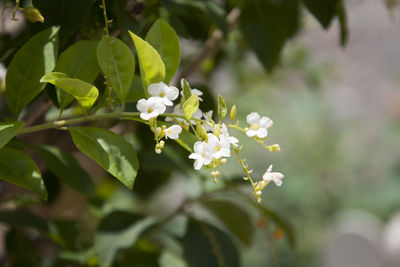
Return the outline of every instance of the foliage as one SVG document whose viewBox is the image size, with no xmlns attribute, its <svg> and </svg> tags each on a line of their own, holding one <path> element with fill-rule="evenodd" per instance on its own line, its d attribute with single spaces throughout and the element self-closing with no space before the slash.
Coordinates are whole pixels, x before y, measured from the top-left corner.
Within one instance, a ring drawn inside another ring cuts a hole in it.
<svg viewBox="0 0 400 267">
<path fill-rule="evenodd" d="M 267 145 L 259 130 L 269 128 L 272 124 L 268 118 L 258 116 L 258 122 L 248 121 L 255 134 L 249 136 L 249 128 L 241 128 L 236 117 L 236 104 L 229 109 L 221 95 L 216 100 L 211 90 L 192 89 L 185 78 L 198 71 L 205 75 L 212 72 L 226 52 L 217 52 L 229 35 L 237 35 L 237 53 L 244 57 L 244 50 L 253 50 L 266 70 L 270 71 L 279 64 L 280 54 L 285 44 L 299 29 L 300 14 L 303 3 L 326 29 L 335 15 L 340 19 L 343 44 L 347 36 L 345 15 L 342 0 L 332 1 L 330 5 L 322 6 L 316 1 L 231 0 L 222 5 L 210 0 L 134 1 L 101 1 L 101 9 L 98 1 L 53 1 L 33 0 L 34 7 L 24 7 L 26 16 L 43 16 L 38 19 L 26 18 L 30 21 L 21 32 L 0 41 L 0 54 L 8 69 L 5 81 L 5 95 L 9 108 L 0 108 L 0 179 L 33 191 L 48 203 L 40 203 L 38 212 L 29 209 L 39 201 L 20 202 L 10 210 L 0 212 L 0 221 L 10 227 L 7 237 L 8 264 L 40 265 L 66 266 L 73 264 L 109 266 L 176 266 L 180 264 L 192 266 L 243 266 L 239 247 L 251 245 L 258 217 L 268 218 L 272 222 L 269 226 L 271 231 L 282 230 L 290 244 L 294 244 L 294 235 L 289 224 L 274 211 L 259 205 L 261 192 L 274 178 L 283 179 L 283 174 L 269 171 L 271 178 L 258 181 L 251 176 L 252 171 L 240 153 L 242 147 L 227 133 L 227 128 L 242 131 L 271 152 L 280 151 L 279 145 Z M 176 209 L 166 213 L 156 201 L 157 190 L 175 179 L 177 173 L 202 184 L 201 192 L 194 196 L 186 193 Z M 210 162 L 200 162 L 218 184 L 210 190 L 206 186 L 210 179 L 208 172 L 194 171 L 185 153 L 190 152 L 190 158 L 197 160 L 200 153 L 195 148 L 211 143 L 213 138 L 220 142 L 224 136 L 229 141 L 228 155 L 210 157 Z M 80 215 L 71 220 L 42 216 L 62 195 L 66 191 L 68 201 L 78 200 Z M 224 164 L 232 148 L 254 193 L 249 195 L 248 183 L 229 177 L 222 177 L 216 168 Z M 182 56 L 179 38 L 191 38 L 204 43 L 204 51 L 194 60 Z M 50 260 L 31 247 L 40 238 L 48 247 L 56 248 Z M 164 112 L 167 105 L 178 97 L 179 91 L 175 92 L 177 81 L 181 81 L 182 96 L 176 112 Z M 206 60 L 214 60 L 214 67 L 206 71 L 198 70 Z M 17 257 L 18 249 L 29 248 L 30 253 L 24 260 Z M 216 110 L 217 116 L 210 113 L 203 115 L 198 108 Z M 184 221 L 184 230 L 176 220 L 180 215 Z M 22 199 L 26 192 L 18 191 L 14 196 Z M 222 123 L 229 113 L 232 124 Z M 165 255 L 169 255 L 170 265 L 164 263 Z M 200 210 L 209 211 L 203 216 L 196 214 Z M 69 194 L 64 184 L 76 191 Z M 162 98 L 163 103 L 153 101 L 155 97 Z M 152 203 L 159 206 L 154 212 L 151 208 Z M 120 183 L 109 178 L 106 173 L 116 178 Z M 38 235 L 29 235 L 30 231 L 36 231 Z"/>
</svg>

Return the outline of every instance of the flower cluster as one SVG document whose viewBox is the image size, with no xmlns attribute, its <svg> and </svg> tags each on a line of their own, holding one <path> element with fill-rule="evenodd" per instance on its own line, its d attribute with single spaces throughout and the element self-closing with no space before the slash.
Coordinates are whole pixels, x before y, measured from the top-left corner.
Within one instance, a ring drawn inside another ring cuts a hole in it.
<svg viewBox="0 0 400 267">
<path fill-rule="evenodd" d="M 189 158 L 194 160 L 194 169 L 199 170 L 203 167 L 210 170 L 215 183 L 220 175 L 217 167 L 226 163 L 228 158 L 235 154 L 242 166 L 245 175 L 244 179 L 250 181 L 254 190 L 254 194 L 258 201 L 262 201 L 260 197 L 263 189 L 272 181 L 278 186 L 281 186 L 284 175 L 279 172 L 272 172 L 272 164 L 263 175 L 261 180 L 257 181 L 251 177 L 252 170 L 249 170 L 245 159 L 242 159 L 239 152 L 244 147 L 239 145 L 239 140 L 235 137 L 230 135 L 228 128 L 239 130 L 262 145 L 267 150 L 273 152 L 281 151 L 279 144 L 268 145 L 264 143 L 268 134 L 268 129 L 273 125 L 273 121 L 269 118 L 264 116 L 260 116 L 257 112 L 253 112 L 246 116 L 246 120 L 249 126 L 245 128 L 240 128 L 238 119 L 235 124 L 227 124 L 222 121 L 227 114 L 227 109 L 222 97 L 219 96 L 218 107 L 218 114 L 219 120 L 217 124 L 213 119 L 213 110 L 203 113 L 198 106 L 203 92 L 197 89 L 191 89 L 186 81 L 182 78 L 181 85 L 183 90 L 179 93 L 179 91 L 176 87 L 167 85 L 163 82 L 152 84 L 148 87 L 148 92 L 151 97 L 139 100 L 137 104 L 137 109 L 140 113 L 140 119 L 147 121 L 153 132 L 156 141 L 156 145 L 155 149 L 156 153 L 161 153 L 165 143 L 161 138 L 177 140 L 178 144 L 182 144 L 179 136 L 183 130 L 187 131 L 195 135 L 198 141 L 194 142 L 193 149 L 183 146 L 191 152 Z M 230 111 L 230 116 L 232 123 L 236 120 L 236 106 L 234 105 Z M 181 101 L 172 108 L 173 101 L 177 99 L 181 94 Z M 165 117 L 165 122 L 161 122 L 156 119 L 159 115 Z M 167 107 L 171 107 L 172 113 L 166 113 Z M 167 126 L 169 122 L 176 123 L 168 127 Z"/>
</svg>

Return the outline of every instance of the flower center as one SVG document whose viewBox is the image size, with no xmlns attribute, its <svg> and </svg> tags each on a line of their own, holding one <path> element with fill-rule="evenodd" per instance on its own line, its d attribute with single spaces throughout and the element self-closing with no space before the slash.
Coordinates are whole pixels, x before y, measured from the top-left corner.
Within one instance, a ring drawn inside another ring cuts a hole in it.
<svg viewBox="0 0 400 267">
<path fill-rule="evenodd" d="M 220 151 L 221 148 L 218 144 L 215 149 L 216 151 Z"/>
<path fill-rule="evenodd" d="M 252 127 L 253 130 L 258 130 L 259 129 L 259 125 L 257 124 L 253 124 Z"/>
<path fill-rule="evenodd" d="M 207 154 L 203 153 L 200 155 L 204 158 L 207 156 L 205 155 Z"/>
<path fill-rule="evenodd" d="M 148 113 L 151 113 L 155 110 L 151 107 L 149 107 L 147 110 Z"/>
<path fill-rule="evenodd" d="M 160 97 L 164 97 L 165 96 L 165 92 L 160 92 L 159 95 Z"/>
</svg>

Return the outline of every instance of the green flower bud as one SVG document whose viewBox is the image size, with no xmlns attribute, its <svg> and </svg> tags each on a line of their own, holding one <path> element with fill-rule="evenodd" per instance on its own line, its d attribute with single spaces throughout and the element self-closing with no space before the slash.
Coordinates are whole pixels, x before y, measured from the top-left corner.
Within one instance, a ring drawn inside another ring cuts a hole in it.
<svg viewBox="0 0 400 267">
<path fill-rule="evenodd" d="M 24 12 L 25 16 L 28 21 L 33 23 L 38 22 L 44 23 L 44 17 L 43 17 L 38 9 L 32 6 L 28 7 L 26 7 L 24 8 Z"/>
<path fill-rule="evenodd" d="M 198 134 L 202 139 L 207 140 L 207 132 L 203 125 L 199 123 L 196 123 L 196 130 Z"/>
<path fill-rule="evenodd" d="M 230 117 L 232 121 L 233 123 L 236 117 L 237 110 L 236 109 L 236 105 L 233 105 L 230 112 Z"/>
</svg>

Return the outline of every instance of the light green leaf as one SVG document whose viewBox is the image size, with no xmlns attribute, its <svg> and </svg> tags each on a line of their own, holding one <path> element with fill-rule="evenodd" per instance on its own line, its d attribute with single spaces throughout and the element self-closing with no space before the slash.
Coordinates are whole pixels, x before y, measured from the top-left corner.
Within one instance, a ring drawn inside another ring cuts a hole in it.
<svg viewBox="0 0 400 267">
<path fill-rule="evenodd" d="M 135 59 L 131 51 L 127 45 L 119 39 L 112 37 L 103 36 L 97 47 L 97 59 L 99 64 L 102 71 L 110 80 L 111 85 L 113 89 L 120 101 L 124 103 L 129 91 L 131 85 L 135 70 Z"/>
<path fill-rule="evenodd" d="M 195 94 L 194 94 L 186 100 L 183 106 L 184 113 L 185 117 L 188 121 L 191 119 L 193 114 L 198 110 L 199 104 L 198 96 Z"/>
<path fill-rule="evenodd" d="M 8 68 L 6 76 L 6 91 L 9 108 L 13 115 L 17 117 L 23 108 L 30 102 L 44 89 L 45 85 L 39 82 L 40 78 L 45 74 L 50 72 L 54 69 L 57 56 L 58 46 L 58 35 L 59 27 L 53 27 L 40 32 L 33 37 L 23 46 L 17 51 Z"/>
<path fill-rule="evenodd" d="M 91 195 L 94 191 L 94 186 L 92 181 L 88 173 L 83 169 L 72 155 L 59 149 L 55 147 L 48 146 L 35 147 L 39 154 L 46 164 L 49 170 L 50 170 L 63 181 L 72 188 L 81 193 L 87 195 Z"/>
<path fill-rule="evenodd" d="M 65 91 L 76 98 L 82 106 L 87 109 L 93 106 L 99 94 L 98 89 L 94 86 L 78 79 L 66 78 L 66 74 L 53 72 L 46 75 L 42 77 L 41 82 L 48 82 L 53 84 L 59 88 Z"/>
<path fill-rule="evenodd" d="M 16 185 L 29 189 L 34 190 L 38 194 L 44 199 L 47 200 L 47 192 L 43 182 L 41 174 L 39 169 L 33 160 L 21 151 L 6 147 L 3 147 L 0 151 L 0 179 L 5 180 Z"/>
<path fill-rule="evenodd" d="M 235 205 L 232 201 L 211 199 L 203 201 L 202 204 L 209 210 L 223 223 L 225 227 L 237 237 L 243 243 L 248 246 L 251 244 L 253 237 L 254 232 L 254 228 L 250 227 L 243 227 L 252 225 L 252 222 L 248 213 L 242 208 L 236 204 Z"/>
<path fill-rule="evenodd" d="M 234 243 L 227 234 L 213 226 L 197 220 L 190 219 L 188 224 L 186 233 L 183 239 L 184 257 L 190 267 L 216 266 L 220 267 L 224 266 L 229 267 L 240 267 L 239 253 Z"/>
<path fill-rule="evenodd" d="M 148 43 L 130 31 L 129 32 L 131 37 L 134 43 L 137 53 L 139 63 L 140 73 L 142 81 L 143 87 L 145 90 L 146 94 L 148 94 L 147 89 L 150 84 L 164 81 L 165 77 L 165 65 L 157 51 Z"/>
<path fill-rule="evenodd" d="M 114 176 L 121 182 L 130 189 L 132 189 L 139 165 L 135 150 L 134 150 L 133 146 L 120 136 L 110 131 L 104 129 L 91 127 L 72 127 L 68 129 L 70 132 L 74 142 L 78 149 L 94 160 L 107 171 Z"/>
<path fill-rule="evenodd" d="M 65 73 L 68 77 L 72 78 L 76 78 L 91 84 L 95 80 L 98 75 L 100 71 L 97 61 L 96 51 L 98 42 L 93 40 L 83 40 L 77 42 L 65 50 L 60 56 L 57 61 L 54 71 L 56 72 Z M 63 109 L 69 105 L 73 101 L 74 97 L 70 95 L 66 92 L 62 90 L 57 90 L 57 99 L 61 109 Z"/>
<path fill-rule="evenodd" d="M 95 249 L 99 256 L 100 267 L 110 267 L 119 250 L 125 249 L 133 246 L 137 241 L 143 232 L 155 223 L 155 219 L 150 217 L 142 219 L 137 215 L 121 211 L 114 211 L 105 217 L 101 222 L 95 237 Z"/>
<path fill-rule="evenodd" d="M 187 83 L 186 79 L 182 78 L 181 81 L 181 85 L 183 92 L 184 99 L 188 99 L 192 96 L 191 89 L 188 82 Z"/>
<path fill-rule="evenodd" d="M 178 37 L 176 33 L 173 28 L 168 25 L 164 20 L 158 19 L 152 26 L 148 32 L 145 39 L 148 43 L 156 49 L 161 57 L 165 65 L 166 70 L 165 78 L 165 82 L 169 83 L 179 66 L 180 60 L 180 45 Z"/>
<path fill-rule="evenodd" d="M 224 100 L 223 100 L 222 96 L 219 95 L 218 98 L 218 115 L 221 121 L 222 120 L 225 118 L 225 117 L 227 113 L 227 107 Z"/>
<path fill-rule="evenodd" d="M 23 127 L 24 123 L 25 122 L 19 121 L 17 122 L 1 122 L 0 125 L 0 149 L 5 145 L 16 135 L 17 131 Z"/>
</svg>

